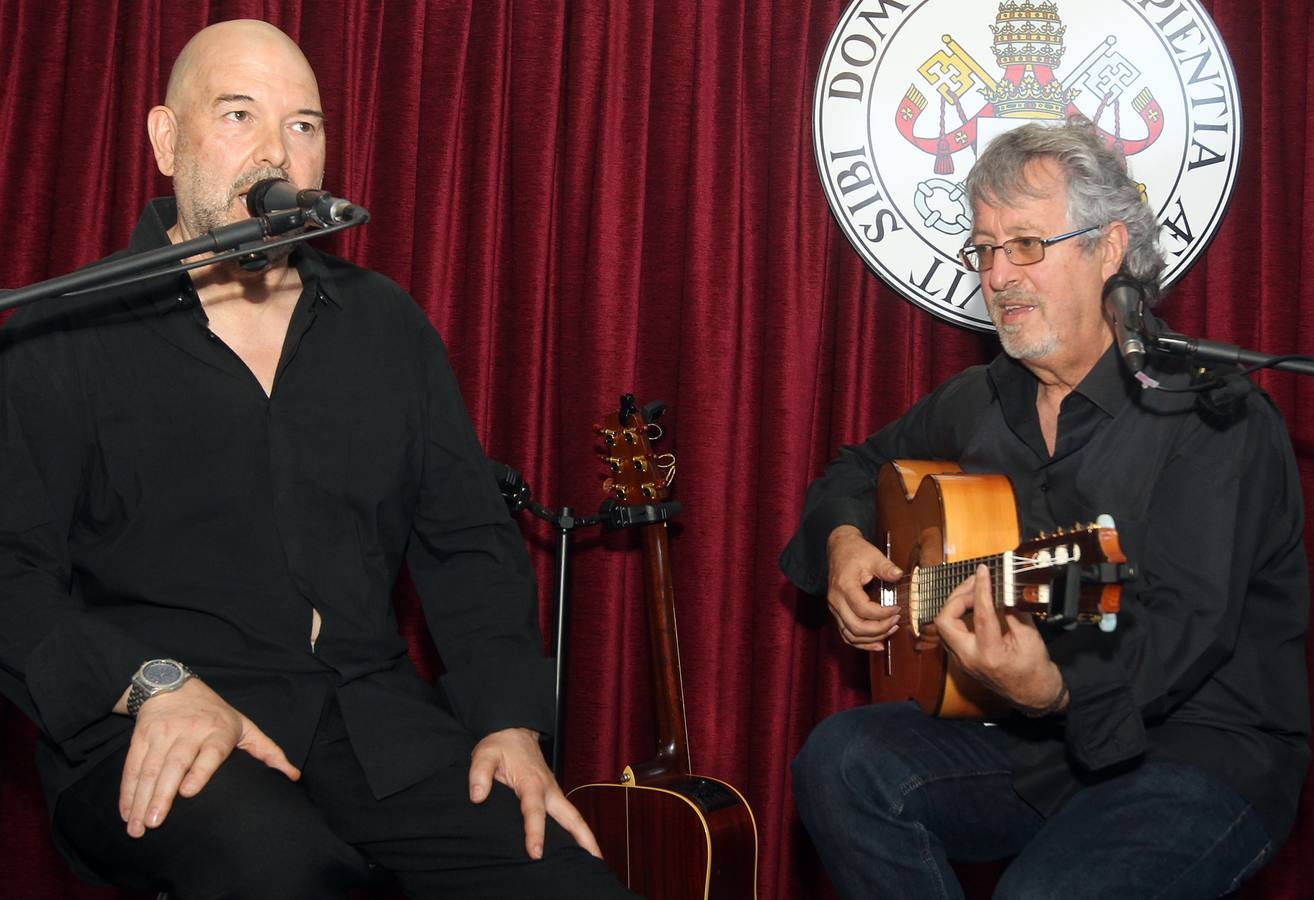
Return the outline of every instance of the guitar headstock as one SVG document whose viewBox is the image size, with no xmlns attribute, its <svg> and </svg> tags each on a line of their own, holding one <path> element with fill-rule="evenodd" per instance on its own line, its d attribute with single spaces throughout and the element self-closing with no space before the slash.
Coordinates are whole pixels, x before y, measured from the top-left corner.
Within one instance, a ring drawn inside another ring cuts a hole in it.
<svg viewBox="0 0 1314 900">
<path fill-rule="evenodd" d="M 622 396 L 618 411 L 607 416 L 602 424 L 593 427 L 602 438 L 607 450 L 599 456 L 611 471 L 603 486 L 604 493 L 616 503 L 628 506 L 643 506 L 663 503 L 670 497 L 670 486 L 674 473 L 674 458 L 670 453 L 660 458 L 653 450 L 650 442 L 660 439 L 663 430 L 654 421 L 664 413 L 665 407 L 659 403 L 651 403 L 640 409 L 632 393 Z"/>
<path fill-rule="evenodd" d="M 1112 518 L 1104 514 L 1094 523 L 1041 535 L 1034 540 L 1025 542 L 1010 554 L 1012 564 L 1005 566 L 1014 585 L 1004 595 L 1012 598 L 1011 606 L 1050 620 L 1071 623 L 1098 623 L 1105 632 L 1114 630 L 1119 609 L 1122 582 L 1136 576 L 1135 568 L 1122 552 Z"/>
</svg>

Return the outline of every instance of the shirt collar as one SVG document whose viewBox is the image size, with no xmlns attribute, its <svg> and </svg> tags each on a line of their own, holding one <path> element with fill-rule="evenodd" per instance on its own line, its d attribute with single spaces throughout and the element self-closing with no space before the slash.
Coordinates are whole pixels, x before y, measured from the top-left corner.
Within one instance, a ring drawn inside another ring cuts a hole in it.
<svg viewBox="0 0 1314 900">
<path fill-rule="evenodd" d="M 1116 344 L 1111 344 L 1084 379 L 1074 388 L 1074 392 L 1084 397 L 1111 418 L 1116 416 L 1129 401 L 1132 387 L 1118 354 Z M 1001 353 L 989 364 L 988 371 L 997 396 L 1006 404 L 1018 408 L 1034 407 L 1036 394 L 1036 378 L 1026 367 L 1006 354 Z"/>
<path fill-rule="evenodd" d="M 175 197 L 165 197 L 151 200 L 137 223 L 129 242 L 129 251 L 136 252 L 153 249 L 169 244 L 168 230 L 177 222 L 177 209 Z M 291 258 L 301 278 L 304 287 L 313 292 L 312 296 L 321 297 L 340 308 L 345 293 L 337 283 L 322 254 L 304 242 L 295 246 Z"/>
</svg>

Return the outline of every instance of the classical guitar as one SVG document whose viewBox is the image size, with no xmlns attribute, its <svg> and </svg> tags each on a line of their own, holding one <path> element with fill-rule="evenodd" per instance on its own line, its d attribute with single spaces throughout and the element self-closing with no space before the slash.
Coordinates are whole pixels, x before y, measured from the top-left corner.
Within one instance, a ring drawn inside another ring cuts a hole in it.
<svg viewBox="0 0 1314 900">
<path fill-rule="evenodd" d="M 1019 518 L 1011 484 L 1005 476 L 963 473 L 955 464 L 937 461 L 894 460 L 881 468 L 877 480 L 877 540 L 885 554 L 905 572 L 897 583 L 873 582 L 870 590 L 879 602 L 900 607 L 900 628 L 870 660 L 873 701 L 914 700 L 928 713 L 945 717 L 984 717 L 1000 713 L 1004 702 L 962 672 L 935 639 L 928 640 L 927 627 L 944 606 L 951 591 L 984 562 L 989 568 L 996 609 L 1029 612 L 1040 618 L 1071 625 L 1096 624 L 1106 632 L 1116 629 L 1122 582 L 1136 573 L 1121 550 L 1112 518 L 1102 515 L 1095 523 L 1059 531 L 1019 544 Z"/>
<path fill-rule="evenodd" d="M 660 404 L 640 411 L 632 395 L 624 396 L 619 411 L 595 428 L 607 446 L 603 459 L 612 469 L 606 485 L 611 498 L 602 510 L 613 525 L 638 527 L 642 533 L 646 599 L 653 661 L 658 745 L 653 760 L 625 766 L 617 782 L 583 785 L 568 794 L 594 832 L 607 863 L 626 886 L 651 900 L 707 900 L 753 898 L 756 894 L 757 835 L 753 813 L 742 795 L 728 783 L 692 772 L 685 716 L 666 519 L 673 504 L 668 500 L 674 461 L 663 469 L 648 442 L 661 434 L 654 421 L 660 414 Z"/>
</svg>

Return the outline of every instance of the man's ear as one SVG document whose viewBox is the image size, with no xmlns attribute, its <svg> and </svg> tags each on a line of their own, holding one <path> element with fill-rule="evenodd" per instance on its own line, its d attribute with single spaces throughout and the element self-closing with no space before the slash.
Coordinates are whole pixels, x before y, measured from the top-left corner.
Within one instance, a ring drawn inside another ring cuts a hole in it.
<svg viewBox="0 0 1314 900">
<path fill-rule="evenodd" d="M 1125 223 L 1118 219 L 1106 226 L 1104 236 L 1100 246 L 1102 255 L 1102 276 L 1106 280 L 1121 269 L 1128 245 L 1128 233 Z"/>
<path fill-rule="evenodd" d="M 178 138 L 178 122 L 175 112 L 166 106 L 155 106 L 148 112 L 147 129 L 159 171 L 166 177 L 172 177 L 174 173 L 176 146 Z"/>
</svg>

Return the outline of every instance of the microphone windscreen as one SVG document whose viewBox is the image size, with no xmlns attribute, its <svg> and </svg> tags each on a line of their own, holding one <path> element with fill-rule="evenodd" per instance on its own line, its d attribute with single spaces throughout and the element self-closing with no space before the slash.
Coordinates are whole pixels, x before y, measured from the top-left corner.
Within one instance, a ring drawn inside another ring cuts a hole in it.
<svg viewBox="0 0 1314 900">
<path fill-rule="evenodd" d="M 1124 273 L 1117 273 L 1109 278 L 1105 283 L 1102 294 L 1105 307 L 1111 317 L 1133 331 L 1139 332 L 1143 327 L 1143 307 L 1145 295 L 1145 288 L 1139 281 Z"/>
<path fill-rule="evenodd" d="M 297 188 L 285 179 L 265 179 L 256 183 L 247 193 L 246 202 L 248 212 L 254 217 L 265 216 L 272 212 L 298 208 Z"/>
</svg>

